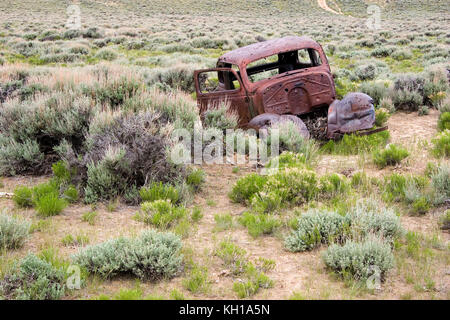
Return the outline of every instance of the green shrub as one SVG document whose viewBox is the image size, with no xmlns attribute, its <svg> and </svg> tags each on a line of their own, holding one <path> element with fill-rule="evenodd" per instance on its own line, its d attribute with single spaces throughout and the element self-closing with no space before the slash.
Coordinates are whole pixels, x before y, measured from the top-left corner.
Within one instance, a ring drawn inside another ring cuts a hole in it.
<svg viewBox="0 0 450 320">
<path fill-rule="evenodd" d="M 443 163 L 438 166 L 436 171 L 431 174 L 431 183 L 433 190 L 433 203 L 437 205 L 442 204 L 446 200 L 450 198 L 450 168 L 448 164 Z"/>
<path fill-rule="evenodd" d="M 426 70 L 426 81 L 423 88 L 424 94 L 425 102 L 434 106 L 435 107 L 439 107 L 446 103 L 446 99 L 447 93 L 449 89 L 449 84 L 447 74 L 447 69 L 440 67 L 433 67 Z"/>
<path fill-rule="evenodd" d="M 366 64 L 362 64 L 356 67 L 354 72 L 356 79 L 363 80 L 361 81 L 368 80 L 372 80 L 376 77 L 377 73 L 377 66 L 373 63 L 368 63 Z"/>
<path fill-rule="evenodd" d="M 48 194 L 41 197 L 35 202 L 35 208 L 38 213 L 39 214 L 46 217 L 51 216 L 58 215 L 67 205 L 68 204 L 66 200 L 60 198 L 56 195 L 52 193 L 48 193 Z"/>
<path fill-rule="evenodd" d="M 391 113 L 395 112 L 395 107 L 393 103 L 391 98 L 389 97 L 385 97 L 381 99 L 379 105 L 379 109 L 383 109 L 389 111 L 387 112 Z"/>
<path fill-rule="evenodd" d="M 267 163 L 266 168 L 271 168 L 274 164 L 274 163 L 278 162 L 278 169 L 291 168 L 296 167 L 301 168 L 305 167 L 307 160 L 304 154 L 295 153 L 293 152 L 285 151 L 280 155 L 276 158 L 272 159 Z"/>
<path fill-rule="evenodd" d="M 63 33 L 63 39 L 72 39 L 77 38 L 81 36 L 81 32 L 79 30 L 73 29 L 69 29 Z"/>
<path fill-rule="evenodd" d="M 229 241 L 222 241 L 217 249 L 215 253 L 218 257 L 222 259 L 225 267 L 229 268 L 232 274 L 244 278 L 241 282 L 234 282 L 233 289 L 237 294 L 239 298 L 243 298 L 251 296 L 257 293 L 260 289 L 273 287 L 274 282 L 263 273 L 272 270 L 275 266 L 275 261 L 262 258 L 257 259 L 256 265 L 246 259 L 246 251 Z"/>
<path fill-rule="evenodd" d="M 56 197 L 60 196 L 59 195 L 59 188 L 57 184 L 53 181 L 49 181 L 49 182 L 39 184 L 33 187 L 32 192 L 33 190 L 33 201 L 35 206 L 39 200 L 44 197 L 51 194 L 52 195 Z"/>
<path fill-rule="evenodd" d="M 426 82 L 426 78 L 425 78 L 424 74 L 415 74 L 409 73 L 407 74 L 401 74 L 395 79 L 394 84 L 394 89 L 397 90 L 406 90 L 412 92 L 416 92 L 421 96 L 423 96 L 424 86 Z"/>
<path fill-rule="evenodd" d="M 438 121 L 438 129 L 439 131 L 450 130 L 450 112 L 444 112 L 440 114 Z"/>
<path fill-rule="evenodd" d="M 90 211 L 85 213 L 82 215 L 82 221 L 84 222 L 88 222 L 90 225 L 94 225 L 95 223 L 96 217 L 98 216 L 98 212 L 94 211 Z"/>
<path fill-rule="evenodd" d="M 82 31 L 81 34 L 83 38 L 94 39 L 102 38 L 103 36 L 101 31 L 96 27 L 92 27 Z"/>
<path fill-rule="evenodd" d="M 361 136 L 353 134 L 351 135 L 345 135 L 341 140 L 337 141 L 331 140 L 326 143 L 322 148 L 323 151 L 332 154 L 338 154 L 345 155 L 358 154 L 363 153 L 370 152 L 382 146 L 385 146 L 390 136 L 388 131 L 383 131 L 371 135 Z"/>
<path fill-rule="evenodd" d="M 203 214 L 201 208 L 197 206 L 192 209 L 191 218 L 194 222 L 198 222 L 203 218 Z"/>
<path fill-rule="evenodd" d="M 450 129 L 446 129 L 438 134 L 433 140 L 432 138 L 432 142 L 434 146 L 432 150 L 433 155 L 437 157 L 450 157 Z"/>
<path fill-rule="evenodd" d="M 238 282 L 233 283 L 233 290 L 237 295 L 240 299 L 246 298 L 252 296 L 257 293 L 261 289 L 273 288 L 274 282 L 269 277 L 262 272 L 257 269 L 251 262 L 248 262 L 244 269 L 244 274 L 248 281 Z"/>
<path fill-rule="evenodd" d="M 237 115 L 229 111 L 230 105 L 224 103 L 216 108 L 210 108 L 204 113 L 204 117 L 203 124 L 205 128 L 217 128 L 224 131 L 228 129 L 232 129 L 236 128 L 238 123 L 238 119 Z"/>
<path fill-rule="evenodd" d="M 182 283 L 185 288 L 191 292 L 196 293 L 202 292 L 204 293 L 209 291 L 210 285 L 210 281 L 208 278 L 208 271 L 206 267 L 193 266 L 195 267 L 189 272 L 189 278 L 183 279 Z"/>
<path fill-rule="evenodd" d="M 425 106 L 420 106 L 418 110 L 418 116 L 422 116 L 430 114 L 429 113 L 429 107 L 424 105 Z"/>
<path fill-rule="evenodd" d="M 89 246 L 82 250 L 73 257 L 74 263 L 86 268 L 88 272 L 99 275 L 106 278 L 110 278 L 122 274 L 132 274 L 142 279 L 157 280 L 163 278 L 171 278 L 179 272 L 182 264 L 182 256 L 180 252 L 182 244 L 180 238 L 171 233 L 159 233 L 153 230 L 143 231 L 141 235 L 135 238 L 127 238 L 123 237 L 95 245 Z"/>
<path fill-rule="evenodd" d="M 0 292 L 3 297 L 7 299 L 28 300 L 54 300 L 59 299 L 64 296 L 66 288 L 65 281 L 65 273 L 63 269 L 55 267 L 52 263 L 40 258 L 33 254 L 29 254 L 13 267 L 12 272 L 6 275 L 4 279 L 0 283 Z"/>
<path fill-rule="evenodd" d="M 194 73 L 195 67 L 191 65 L 182 64 L 178 64 L 172 67 L 166 68 L 156 68 L 153 70 L 148 82 L 151 85 L 155 85 L 164 91 L 174 90 L 178 89 L 190 93 L 195 92 Z"/>
<path fill-rule="evenodd" d="M 39 35 L 38 40 L 43 41 L 53 41 L 61 39 L 61 37 L 59 33 L 55 30 L 46 30 Z"/>
<path fill-rule="evenodd" d="M 360 242 L 348 241 L 343 245 L 333 244 L 324 252 L 323 259 L 327 267 L 339 274 L 345 277 L 350 277 L 357 280 L 366 280 L 376 272 L 375 268 L 379 268 L 381 280 L 383 281 L 387 271 L 394 267 L 394 257 L 390 245 L 382 240 L 372 237 Z"/>
<path fill-rule="evenodd" d="M 99 50 L 96 55 L 96 58 L 103 60 L 111 61 L 117 59 L 118 56 L 116 52 L 110 49 L 106 48 Z"/>
<path fill-rule="evenodd" d="M 141 300 L 145 299 L 143 296 L 143 291 L 141 288 L 137 287 L 133 289 L 120 289 L 118 293 L 114 295 L 114 300 L 119 300 L 123 301 L 130 300 Z"/>
<path fill-rule="evenodd" d="M 174 204 L 178 203 L 180 199 L 179 191 L 174 187 L 170 185 L 163 184 L 162 182 L 153 182 L 147 187 L 142 187 L 139 192 L 142 201 L 148 202 L 152 202 L 158 200 L 170 200 Z"/>
<path fill-rule="evenodd" d="M 240 224 L 241 224 L 247 228 L 250 235 L 255 238 L 262 235 L 268 234 L 272 234 L 282 223 L 276 218 L 272 216 L 265 214 L 256 214 L 248 212 L 245 212 L 238 220 Z"/>
<path fill-rule="evenodd" d="M 229 268 L 234 275 L 242 274 L 247 263 L 245 256 L 246 256 L 246 251 L 233 243 L 229 241 L 221 241 L 219 245 L 215 252 L 215 255 L 222 259 L 225 267 Z"/>
<path fill-rule="evenodd" d="M 440 216 L 439 221 L 439 225 L 442 230 L 450 230 L 450 210 L 446 210 L 443 215 Z"/>
<path fill-rule="evenodd" d="M 371 53 L 371 56 L 376 57 L 387 57 L 391 55 L 395 50 L 395 47 L 389 46 L 391 47 L 384 46 L 383 46 L 375 48 Z"/>
<path fill-rule="evenodd" d="M 347 216 L 350 221 L 352 236 L 356 238 L 361 237 L 365 237 L 374 234 L 378 235 L 380 238 L 391 241 L 401 236 L 403 232 L 401 225 L 400 219 L 392 209 L 386 209 L 375 200 L 365 200 L 363 201 L 358 201 L 356 205 L 351 209 Z"/>
<path fill-rule="evenodd" d="M 126 158 L 126 152 L 122 149 L 109 149 L 105 157 L 96 164 L 92 163 L 87 165 L 87 177 L 86 186 L 84 190 L 86 203 L 93 203 L 102 200 L 107 200 L 118 197 L 128 186 L 126 175 L 131 169 Z"/>
<path fill-rule="evenodd" d="M 29 187 L 23 186 L 19 186 L 15 188 L 14 193 L 12 199 L 16 205 L 22 208 L 28 207 L 32 207 L 33 205 L 33 191 Z"/>
<path fill-rule="evenodd" d="M 450 112 L 450 95 L 448 95 L 440 104 L 438 107 L 438 111 L 439 110 L 441 114 L 446 112 Z"/>
<path fill-rule="evenodd" d="M 187 175 L 186 179 L 186 183 L 190 186 L 194 188 L 194 190 L 198 190 L 205 181 L 205 172 L 201 169 L 194 169 Z"/>
<path fill-rule="evenodd" d="M 68 63 L 76 61 L 80 56 L 76 54 L 65 52 L 61 52 L 63 53 L 51 54 L 46 54 L 40 55 L 40 62 L 41 60 L 44 64 L 51 63 Z"/>
<path fill-rule="evenodd" d="M 375 125 L 379 127 L 382 127 L 386 125 L 388 118 L 389 120 L 390 115 L 388 110 L 383 108 L 380 108 L 375 111 Z"/>
<path fill-rule="evenodd" d="M 185 300 L 185 298 L 182 292 L 178 291 L 177 289 L 173 289 L 170 294 L 170 298 L 174 300 Z"/>
<path fill-rule="evenodd" d="M 322 244 L 327 244 L 336 241 L 341 241 L 347 228 L 348 222 L 346 218 L 334 212 L 324 211 L 310 210 L 298 219 L 297 229 L 285 238 L 285 247 L 292 252 L 311 250 Z"/>
<path fill-rule="evenodd" d="M 348 93 L 358 91 L 358 86 L 355 82 L 338 76 L 338 77 L 335 81 L 336 94 L 338 99 L 343 99 L 344 96 Z M 345 69 L 337 70 L 342 72 L 341 73 L 345 74 L 345 76 L 354 77 L 354 76 L 351 71 Z"/>
<path fill-rule="evenodd" d="M 19 142 L 0 134 L 0 174 L 13 176 L 19 174 L 36 171 L 41 172 L 43 162 L 45 157 L 43 153 L 40 151 L 38 142 L 34 140 L 28 140 L 24 142 Z"/>
<path fill-rule="evenodd" d="M 373 81 L 369 82 L 362 82 L 359 88 L 359 91 L 365 93 L 371 97 L 374 101 L 374 105 L 379 106 L 380 102 L 383 98 L 388 96 L 389 92 L 389 90 L 385 83 L 378 81 Z"/>
<path fill-rule="evenodd" d="M 270 213 L 275 211 L 281 208 L 282 202 L 283 200 L 281 195 L 275 191 L 269 191 L 267 192 L 260 192 L 254 195 L 253 196 L 250 201 L 250 204 L 253 210 L 258 213 Z"/>
<path fill-rule="evenodd" d="M 156 89 L 152 89 L 143 96 L 145 104 L 145 109 L 149 108 L 161 115 L 163 119 L 168 119 L 173 125 L 174 129 L 182 129 L 193 130 L 195 125 L 200 119 L 196 102 L 189 96 L 179 92 L 173 92 L 169 95 L 166 94 Z"/>
<path fill-rule="evenodd" d="M 326 198 L 331 198 L 337 195 L 345 193 L 349 188 L 350 185 L 345 177 L 335 173 L 331 173 L 333 174 L 328 174 L 320 177 L 319 184 L 319 190 L 321 197 Z"/>
<path fill-rule="evenodd" d="M 76 167 L 84 186 L 85 200 L 89 204 L 98 201 L 107 201 L 124 195 L 129 203 L 136 204 L 140 201 L 136 191 L 148 181 L 159 181 L 166 183 L 184 180 L 185 170 L 182 165 L 176 165 L 170 161 L 169 156 L 166 151 L 169 144 L 168 138 L 159 133 L 162 119 L 156 114 L 152 112 L 144 112 L 135 114 L 123 114 L 108 121 L 100 119 L 95 123 L 91 124 L 90 133 L 87 138 L 88 143 L 87 152 L 80 162 L 69 146 L 62 156 L 67 161 L 72 161 L 71 167 Z"/>
<path fill-rule="evenodd" d="M 137 219 L 145 223 L 153 225 L 159 228 L 167 229 L 175 224 L 179 220 L 187 215 L 187 210 L 183 207 L 177 207 L 173 206 L 170 200 L 157 200 L 152 202 L 146 202 L 142 203 L 141 208 L 141 212 L 137 214 Z"/>
<path fill-rule="evenodd" d="M 95 83 L 92 87 L 86 86 L 81 87 L 82 92 L 93 100 L 102 105 L 106 104 L 115 109 L 122 105 L 124 109 L 127 109 L 127 102 L 132 101 L 137 95 L 139 99 L 143 93 L 139 90 L 142 85 L 135 79 L 124 77 L 104 83 L 100 82 Z M 102 72 L 107 72 L 107 69 L 102 70 Z M 132 111 L 140 111 L 134 109 Z"/>
<path fill-rule="evenodd" d="M 405 158 L 409 155 L 409 152 L 405 149 L 401 147 L 394 144 L 391 144 L 382 150 L 378 150 L 373 153 L 373 161 L 379 168 L 383 168 L 387 166 L 393 166 L 401 162 Z"/>
<path fill-rule="evenodd" d="M 416 91 L 402 90 L 396 90 L 391 94 L 392 98 L 395 108 L 399 110 L 412 111 L 418 111 L 419 107 L 423 104 L 423 98 L 420 93 Z"/>
<path fill-rule="evenodd" d="M 83 246 L 89 243 L 89 238 L 87 235 L 81 234 L 74 236 L 70 234 L 67 234 L 61 241 L 61 243 L 65 246 Z"/>
<path fill-rule="evenodd" d="M 78 191 L 75 186 L 71 185 L 65 190 L 63 194 L 63 198 L 66 199 L 69 203 L 73 203 L 77 202 L 79 198 L 79 194 Z"/>
<path fill-rule="evenodd" d="M 32 99 L 21 101 L 13 99 L 3 104 L 0 116 L 0 173 L 8 175 L 25 174 L 38 174 L 47 173 L 55 156 L 54 148 L 64 141 L 71 141 L 76 149 L 81 147 L 84 140 L 86 130 L 94 109 L 91 105 L 91 100 L 77 92 L 57 92 L 50 94 L 38 95 Z"/>
<path fill-rule="evenodd" d="M 365 172 L 359 171 L 361 172 L 357 172 L 351 176 L 351 186 L 354 188 L 361 188 L 368 189 L 369 183 L 370 185 L 370 180 L 367 176 Z"/>
<path fill-rule="evenodd" d="M 275 173 L 269 176 L 268 177 L 266 182 L 262 189 L 262 194 L 267 194 L 273 192 L 280 196 L 281 201 L 294 205 L 305 203 L 315 198 L 319 190 L 319 180 L 315 172 L 311 170 L 298 168 L 286 168 Z"/>
<path fill-rule="evenodd" d="M 262 190 L 263 187 L 267 180 L 268 177 L 253 173 L 240 178 L 233 187 L 231 192 L 229 194 L 230 199 L 234 202 L 238 203 L 242 203 L 244 204 L 250 200 L 254 194 Z"/>
<path fill-rule="evenodd" d="M 386 201 L 393 201 L 397 202 L 403 200 L 405 196 L 405 189 L 407 182 L 407 178 L 399 174 L 394 173 L 384 177 L 384 180 L 382 188 L 383 190 L 383 199 Z"/>
<path fill-rule="evenodd" d="M 411 59 L 413 56 L 412 52 L 410 50 L 402 49 L 403 50 L 398 50 L 393 53 L 392 56 L 394 59 L 399 61 L 404 60 Z"/>
<path fill-rule="evenodd" d="M 31 223 L 22 219 L 12 216 L 4 211 L 0 213 L 0 249 L 17 249 L 22 247 L 30 232 Z"/>
<path fill-rule="evenodd" d="M 231 229 L 233 225 L 233 218 L 231 214 L 229 213 L 225 213 L 223 214 L 216 214 L 214 215 L 214 219 L 216 223 L 216 230 L 221 231 L 229 229 Z"/>
<path fill-rule="evenodd" d="M 67 184 L 71 181 L 73 174 L 74 173 L 70 171 L 68 165 L 65 161 L 58 161 L 52 165 L 52 170 L 56 184 L 60 185 L 63 184 Z"/>
<path fill-rule="evenodd" d="M 421 214 L 425 214 L 430 209 L 430 205 L 428 199 L 424 196 L 415 200 L 412 205 L 413 211 L 414 213 Z"/>
</svg>

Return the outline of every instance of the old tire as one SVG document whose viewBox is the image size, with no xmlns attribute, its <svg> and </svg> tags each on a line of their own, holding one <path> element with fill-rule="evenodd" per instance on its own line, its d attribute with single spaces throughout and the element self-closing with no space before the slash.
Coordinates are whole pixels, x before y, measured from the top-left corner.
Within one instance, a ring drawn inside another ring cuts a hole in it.
<svg viewBox="0 0 450 320">
<path fill-rule="evenodd" d="M 297 128 L 298 128 L 299 132 L 305 139 L 309 139 L 310 138 L 310 134 L 305 124 L 299 117 L 292 115 L 282 115 L 281 117 L 280 115 L 281 121 L 287 121 L 285 120 L 291 121 L 296 124 Z"/>
<path fill-rule="evenodd" d="M 294 123 L 297 127 L 299 132 L 304 138 L 308 139 L 310 138 L 310 134 L 306 126 L 302 120 L 296 116 L 292 115 L 281 115 L 268 113 L 264 113 L 257 116 L 250 120 L 249 124 L 252 128 L 256 128 L 261 129 L 265 131 L 270 127 L 277 123 L 286 121 L 290 121 Z"/>
<path fill-rule="evenodd" d="M 279 122 L 280 118 L 280 115 L 276 114 L 268 113 L 264 113 L 255 117 L 250 120 L 249 125 L 250 126 L 254 128 L 265 129 L 267 129 L 275 123 Z"/>
</svg>

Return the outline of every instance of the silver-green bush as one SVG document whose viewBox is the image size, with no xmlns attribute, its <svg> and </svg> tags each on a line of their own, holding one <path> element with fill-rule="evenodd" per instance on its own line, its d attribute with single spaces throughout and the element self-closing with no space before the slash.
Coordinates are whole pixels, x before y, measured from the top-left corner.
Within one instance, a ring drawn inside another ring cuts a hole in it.
<svg viewBox="0 0 450 320">
<path fill-rule="evenodd" d="M 293 231 L 290 235 L 285 238 L 285 245 L 288 250 L 295 252 L 310 250 L 322 244 L 327 244 L 337 240 L 338 241 L 343 238 L 345 230 L 347 229 L 348 223 L 346 218 L 334 212 L 322 210 L 311 210 L 299 217 L 297 230 Z"/>
<path fill-rule="evenodd" d="M 380 276 L 380 280 L 384 280 L 387 271 L 394 267 L 394 257 L 390 245 L 382 240 L 373 237 L 369 237 L 362 242 L 347 241 L 344 245 L 333 244 L 326 250 L 322 257 L 327 267 L 339 274 L 345 277 L 351 277 L 357 280 L 365 280 L 379 271 Z"/>
<path fill-rule="evenodd" d="M 351 229 L 354 236 L 367 236 L 371 234 L 377 234 L 382 238 L 388 240 L 392 240 L 398 237 L 402 234 L 402 229 L 400 219 L 392 209 L 387 209 L 383 207 L 379 203 L 374 200 L 364 200 L 358 202 L 351 210 L 348 216 L 351 222 Z"/>
<path fill-rule="evenodd" d="M 437 169 L 431 176 L 431 180 L 432 184 L 434 197 L 433 202 L 438 205 L 443 203 L 446 200 L 450 198 L 450 168 L 449 164 L 441 163 Z"/>
<path fill-rule="evenodd" d="M 65 273 L 61 268 L 57 268 L 50 263 L 33 254 L 29 254 L 13 267 L 12 271 L 10 271 L 0 283 L 0 295 L 7 299 L 28 300 L 54 300 L 59 299 L 65 294 L 66 286 L 64 282 L 65 278 Z"/>
<path fill-rule="evenodd" d="M 22 247 L 25 241 L 29 234 L 31 224 L 27 221 L 11 216 L 4 211 L 0 213 L 0 248 L 12 249 L 16 249 Z"/>
<path fill-rule="evenodd" d="M 153 230 L 146 230 L 139 236 L 135 238 L 127 238 L 123 237 L 88 247 L 76 254 L 73 258 L 74 263 L 86 268 L 88 272 L 107 278 L 122 274 L 132 274 L 142 279 L 157 280 L 163 278 L 170 278 L 176 275 L 180 270 L 182 263 L 182 256 L 180 252 L 182 244 L 179 237 L 171 233 L 159 233 Z"/>
</svg>

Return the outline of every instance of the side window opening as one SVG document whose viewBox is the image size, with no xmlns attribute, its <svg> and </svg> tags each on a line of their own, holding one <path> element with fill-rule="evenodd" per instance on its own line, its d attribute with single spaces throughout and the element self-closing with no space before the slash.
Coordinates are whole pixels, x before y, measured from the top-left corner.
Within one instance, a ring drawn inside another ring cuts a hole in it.
<svg viewBox="0 0 450 320">
<path fill-rule="evenodd" d="M 306 49 L 301 49 L 297 51 L 286 52 L 264 58 L 253 62 L 247 65 L 247 74 L 250 81 L 255 82 L 262 80 L 267 79 L 276 75 L 285 73 L 285 72 L 307 68 L 318 66 L 322 64 L 319 53 L 315 49 L 310 48 Z"/>
<path fill-rule="evenodd" d="M 240 84 L 234 73 L 229 71 L 206 71 L 201 73 L 200 73 L 198 78 L 199 82 L 199 88 L 201 93 L 208 93 L 224 91 L 232 91 L 240 88 Z M 231 65 L 227 66 L 222 67 L 231 67 Z"/>
</svg>

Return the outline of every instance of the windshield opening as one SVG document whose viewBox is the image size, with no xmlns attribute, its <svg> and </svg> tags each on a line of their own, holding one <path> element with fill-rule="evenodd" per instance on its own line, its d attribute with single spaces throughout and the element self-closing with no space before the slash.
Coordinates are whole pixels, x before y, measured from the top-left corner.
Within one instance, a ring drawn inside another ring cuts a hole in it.
<svg viewBox="0 0 450 320">
<path fill-rule="evenodd" d="M 248 78 L 253 83 L 270 78 L 277 75 L 296 70 L 319 66 L 322 64 L 319 53 L 314 49 L 309 48 L 277 54 L 249 63 L 246 68 Z"/>
</svg>

